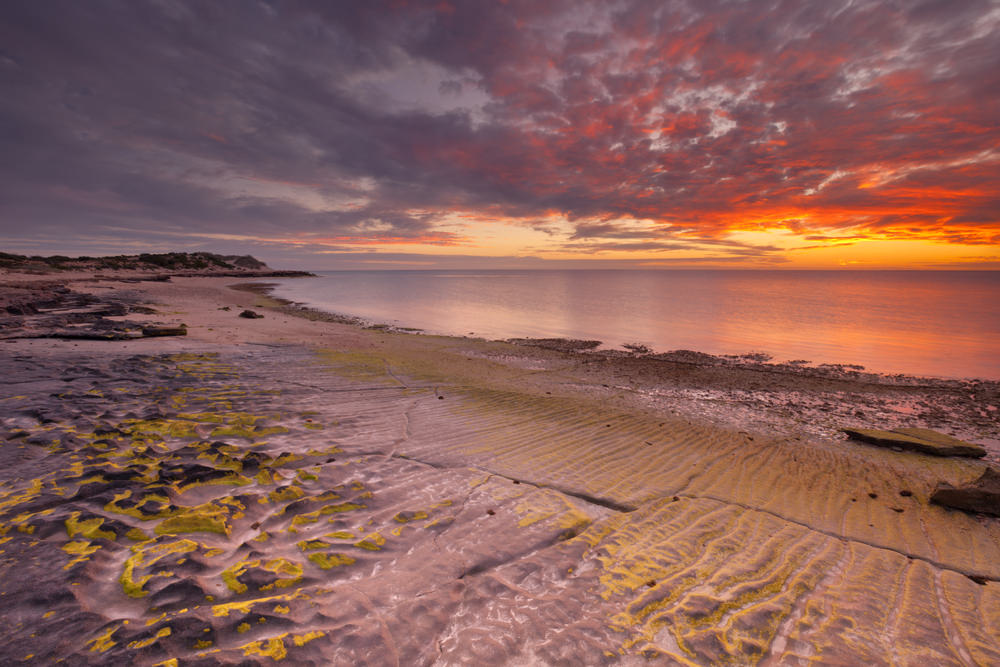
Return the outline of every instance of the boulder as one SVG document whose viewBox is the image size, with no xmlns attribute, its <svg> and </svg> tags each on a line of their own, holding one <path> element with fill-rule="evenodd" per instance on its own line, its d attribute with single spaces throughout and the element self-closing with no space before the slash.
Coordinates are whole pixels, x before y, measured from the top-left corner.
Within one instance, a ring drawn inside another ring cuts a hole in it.
<svg viewBox="0 0 1000 667">
<path fill-rule="evenodd" d="M 242 311 L 239 315 L 240 318 L 255 319 L 263 318 L 264 316 L 250 309 Z"/>
<path fill-rule="evenodd" d="M 960 487 L 954 487 L 946 483 L 940 483 L 931 496 L 931 502 L 947 507 L 968 511 L 1000 516 L 1000 471 L 988 465 L 977 479 Z"/>
<path fill-rule="evenodd" d="M 852 438 L 883 447 L 904 449 L 939 456 L 957 456 L 977 458 L 985 456 L 986 450 L 981 446 L 963 441 L 948 435 L 924 428 L 905 428 L 890 430 L 843 428 L 842 431 Z"/>
</svg>

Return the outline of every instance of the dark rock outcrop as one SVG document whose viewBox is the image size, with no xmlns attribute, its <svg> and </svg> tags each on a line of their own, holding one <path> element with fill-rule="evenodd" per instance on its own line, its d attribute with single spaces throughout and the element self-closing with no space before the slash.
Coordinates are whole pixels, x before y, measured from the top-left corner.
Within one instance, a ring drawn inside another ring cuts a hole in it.
<svg viewBox="0 0 1000 667">
<path fill-rule="evenodd" d="M 259 319 L 264 317 L 264 316 L 250 309 L 242 311 L 239 315 L 239 317 L 249 319 Z"/>
<path fill-rule="evenodd" d="M 176 336 L 183 336 L 187 335 L 187 328 L 183 326 L 176 327 L 166 326 L 150 326 L 142 328 L 142 336 L 147 337 Z"/>
<path fill-rule="evenodd" d="M 961 487 L 954 487 L 946 483 L 940 484 L 931 496 L 931 502 L 947 507 L 968 511 L 1000 516 L 1000 471 L 988 465 L 977 479 Z"/>
<path fill-rule="evenodd" d="M 985 456 L 986 450 L 982 447 L 933 430 L 920 428 L 904 428 L 892 430 L 862 429 L 845 428 L 841 430 L 852 438 L 882 447 L 897 448 L 939 456 L 957 456 L 977 458 Z"/>
</svg>

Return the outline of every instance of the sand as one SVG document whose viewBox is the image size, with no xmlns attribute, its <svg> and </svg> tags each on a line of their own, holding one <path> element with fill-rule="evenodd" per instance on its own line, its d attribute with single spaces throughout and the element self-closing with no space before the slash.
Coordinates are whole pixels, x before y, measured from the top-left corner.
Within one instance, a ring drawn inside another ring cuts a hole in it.
<svg viewBox="0 0 1000 667">
<path fill-rule="evenodd" d="M 75 282 L 72 289 L 104 297 L 124 291 L 158 310 L 113 318 L 187 326 L 187 336 L 114 341 L 29 339 L 0 340 L 0 369 L 8 380 L 0 400 L 4 431 L 0 493 L 0 654 L 5 662 L 125 664 L 269 663 L 324 664 L 1000 664 L 1000 519 L 946 509 L 928 501 L 939 482 L 960 485 L 978 477 L 983 462 L 879 448 L 845 439 L 839 427 L 931 427 L 983 444 L 997 460 L 997 383 L 873 377 L 851 371 L 821 372 L 753 364 L 730 366 L 571 352 L 498 342 L 409 334 L 303 317 L 258 293 L 228 289 L 234 279 L 188 277 L 159 283 Z M 265 315 L 258 320 L 237 317 L 246 307 Z"/>
</svg>

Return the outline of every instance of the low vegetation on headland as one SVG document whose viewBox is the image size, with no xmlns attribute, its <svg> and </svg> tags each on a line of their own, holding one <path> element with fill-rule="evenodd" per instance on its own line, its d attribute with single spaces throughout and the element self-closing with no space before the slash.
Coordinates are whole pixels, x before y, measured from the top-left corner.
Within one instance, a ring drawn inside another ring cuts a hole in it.
<svg viewBox="0 0 1000 667">
<path fill-rule="evenodd" d="M 221 255 L 205 252 L 194 252 L 146 253 L 134 255 L 120 255 L 99 257 L 29 256 L 0 252 L 0 268 L 9 271 L 32 273 L 49 273 L 67 271 L 128 271 L 237 275 L 310 275 L 306 272 L 294 271 L 274 271 L 263 262 L 249 255 Z"/>
</svg>

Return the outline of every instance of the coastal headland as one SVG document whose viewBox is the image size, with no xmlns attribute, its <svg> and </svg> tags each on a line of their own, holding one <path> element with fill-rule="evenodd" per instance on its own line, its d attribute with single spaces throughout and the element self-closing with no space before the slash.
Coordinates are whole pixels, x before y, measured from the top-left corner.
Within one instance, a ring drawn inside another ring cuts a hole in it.
<svg viewBox="0 0 1000 667">
<path fill-rule="evenodd" d="M 941 488 L 967 489 L 1000 463 L 1000 382 L 877 376 L 849 366 L 819 368 L 719 358 L 694 352 L 598 351 L 584 341 L 542 340 L 496 341 L 414 334 L 301 308 L 267 296 L 268 267 L 237 267 L 231 257 L 225 267 L 7 267 L 0 277 L 0 374 L 0 660 L 5 664 L 267 664 L 284 660 L 296 664 L 821 664 L 1000 665 L 1000 518 L 935 502 Z M 940 456 L 848 438 L 841 429 L 913 429 L 928 429 L 984 446 L 985 457 Z"/>
</svg>

